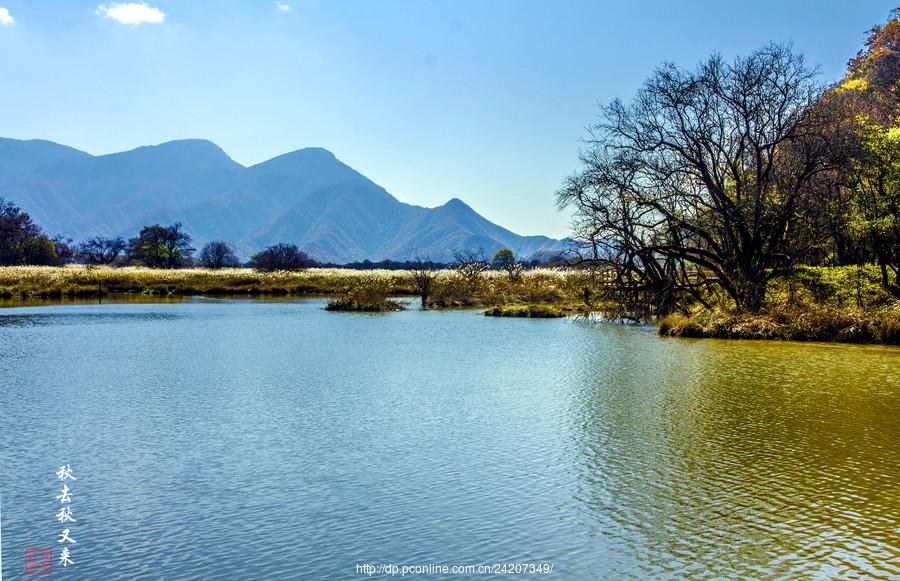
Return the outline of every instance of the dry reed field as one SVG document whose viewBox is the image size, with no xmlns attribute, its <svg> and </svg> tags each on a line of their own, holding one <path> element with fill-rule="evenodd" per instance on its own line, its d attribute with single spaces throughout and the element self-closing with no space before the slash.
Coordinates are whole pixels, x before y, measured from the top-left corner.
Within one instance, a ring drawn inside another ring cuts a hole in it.
<svg viewBox="0 0 900 581">
<path fill-rule="evenodd" d="M 360 270 L 336 268 L 312 268 L 295 272 L 282 271 L 264 272 L 246 268 L 206 269 L 154 269 L 139 267 L 99 267 L 79 265 L 69 265 L 64 267 L 20 266 L 0 267 L 0 297 L 8 299 L 21 298 L 70 298 L 123 293 L 163 296 L 202 294 L 214 295 L 269 294 L 340 294 L 363 285 L 371 285 L 386 289 L 389 295 L 416 295 L 410 270 Z M 573 293 L 581 293 L 580 285 L 586 284 L 586 277 L 581 272 L 543 268 L 526 271 L 517 282 L 510 281 L 505 273 L 494 271 L 483 272 L 474 283 L 462 279 L 455 271 L 445 270 L 436 272 L 435 296 L 451 302 L 468 302 L 480 305 L 485 298 L 500 299 L 505 295 L 510 299 L 520 295 L 527 298 L 558 301 Z"/>
</svg>

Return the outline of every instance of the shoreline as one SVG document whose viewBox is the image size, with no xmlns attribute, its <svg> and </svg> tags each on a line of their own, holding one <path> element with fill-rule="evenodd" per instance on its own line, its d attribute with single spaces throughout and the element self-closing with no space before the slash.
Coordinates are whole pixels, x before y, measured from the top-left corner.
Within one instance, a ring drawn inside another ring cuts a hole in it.
<svg viewBox="0 0 900 581">
<path fill-rule="evenodd" d="M 0 308 L 10 308 L 72 303 L 83 304 L 108 301 L 112 303 L 181 301 L 196 297 L 266 300 L 316 298 L 336 299 L 355 289 L 377 286 L 385 297 L 420 299 L 409 270 L 361 270 L 334 268 L 314 268 L 293 272 L 262 272 L 247 268 L 162 270 L 139 267 L 89 267 L 85 266 L 45 267 L 0 267 Z M 900 301 L 867 309 L 830 304 L 781 304 L 758 314 L 738 313 L 724 309 L 666 316 L 655 322 L 658 335 L 664 337 L 729 339 L 734 340 L 771 340 L 860 344 L 900 345 Z M 474 290 L 462 284 L 454 271 L 436 271 L 436 276 L 446 288 L 434 292 L 428 304 L 431 310 L 479 309 L 486 317 L 539 318 L 557 318 L 614 311 L 614 305 L 600 302 L 589 305 L 579 301 L 579 296 L 592 282 L 583 272 L 537 269 L 525 273 L 519 281 L 510 281 L 502 272 L 487 272 Z"/>
</svg>

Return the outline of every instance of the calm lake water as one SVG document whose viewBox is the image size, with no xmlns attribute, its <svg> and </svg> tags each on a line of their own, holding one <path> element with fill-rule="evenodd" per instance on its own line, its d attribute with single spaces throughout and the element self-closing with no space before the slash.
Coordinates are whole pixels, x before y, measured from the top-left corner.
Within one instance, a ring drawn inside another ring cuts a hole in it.
<svg viewBox="0 0 900 581">
<path fill-rule="evenodd" d="M 0 310 L 0 476 L 3 580 L 24 578 L 25 547 L 52 547 L 58 560 L 61 529 L 70 527 L 72 567 L 52 573 L 70 579 L 321 579 L 358 578 L 356 564 L 429 564 L 553 563 L 552 575 L 527 578 L 898 578 L 900 562 L 900 349 L 812 344 L 659 339 L 651 329 L 563 320 L 491 319 L 474 312 L 403 312 L 377 316 L 324 312 L 322 299 L 276 302 L 195 300 L 172 304 L 68 305 Z M 56 522 L 61 484 L 54 472 L 70 463 L 73 523 Z"/>
</svg>

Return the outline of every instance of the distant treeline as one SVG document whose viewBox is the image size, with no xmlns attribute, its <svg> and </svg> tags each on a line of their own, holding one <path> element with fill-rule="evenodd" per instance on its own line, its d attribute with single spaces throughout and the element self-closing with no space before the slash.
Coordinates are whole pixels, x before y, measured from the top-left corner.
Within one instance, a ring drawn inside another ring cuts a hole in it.
<svg viewBox="0 0 900 581">
<path fill-rule="evenodd" d="M 374 269 L 387 270 L 413 270 L 425 267 L 435 270 L 448 269 L 458 267 L 460 263 L 459 256 L 452 261 L 444 262 L 437 262 L 429 260 L 396 261 L 387 259 L 380 261 L 365 260 L 343 264 L 331 263 L 317 263 L 318 266 L 340 268 L 347 268 L 357 270 L 370 270 Z M 533 268 L 547 266 L 563 266 L 570 263 L 561 255 L 545 260 L 522 260 L 516 259 L 521 266 L 527 268 Z M 492 263 L 500 262 L 502 258 L 497 260 L 491 259 Z M 496 253 L 502 256 L 503 250 Z M 483 262 L 488 262 L 485 256 Z"/>
<path fill-rule="evenodd" d="M 10 201 L 0 198 L 0 266 L 31 265 L 60 266 L 71 263 L 112 266 L 138 265 L 164 269 L 202 267 L 219 268 L 249 266 L 262 270 L 297 270 L 316 265 L 315 261 L 295 245 L 287 243 L 275 244 L 256 254 L 245 264 L 240 261 L 232 247 L 227 242 L 214 240 L 205 244 L 196 257 L 191 236 L 187 234 L 180 223 L 169 225 L 154 224 L 143 227 L 136 236 L 128 240 L 121 237 L 93 237 L 76 244 L 70 239 L 59 236 L 50 239 L 30 216 Z"/>
</svg>

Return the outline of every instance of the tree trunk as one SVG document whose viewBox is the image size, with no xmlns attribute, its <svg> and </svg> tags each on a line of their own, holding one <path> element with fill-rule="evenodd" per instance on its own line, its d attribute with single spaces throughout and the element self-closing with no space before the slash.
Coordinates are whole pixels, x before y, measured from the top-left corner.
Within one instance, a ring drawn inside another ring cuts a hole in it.
<svg viewBox="0 0 900 581">
<path fill-rule="evenodd" d="M 766 282 L 765 277 L 755 274 L 746 275 L 738 290 L 738 294 L 735 298 L 736 305 L 739 311 L 753 313 L 757 313 L 765 306 Z"/>
</svg>

